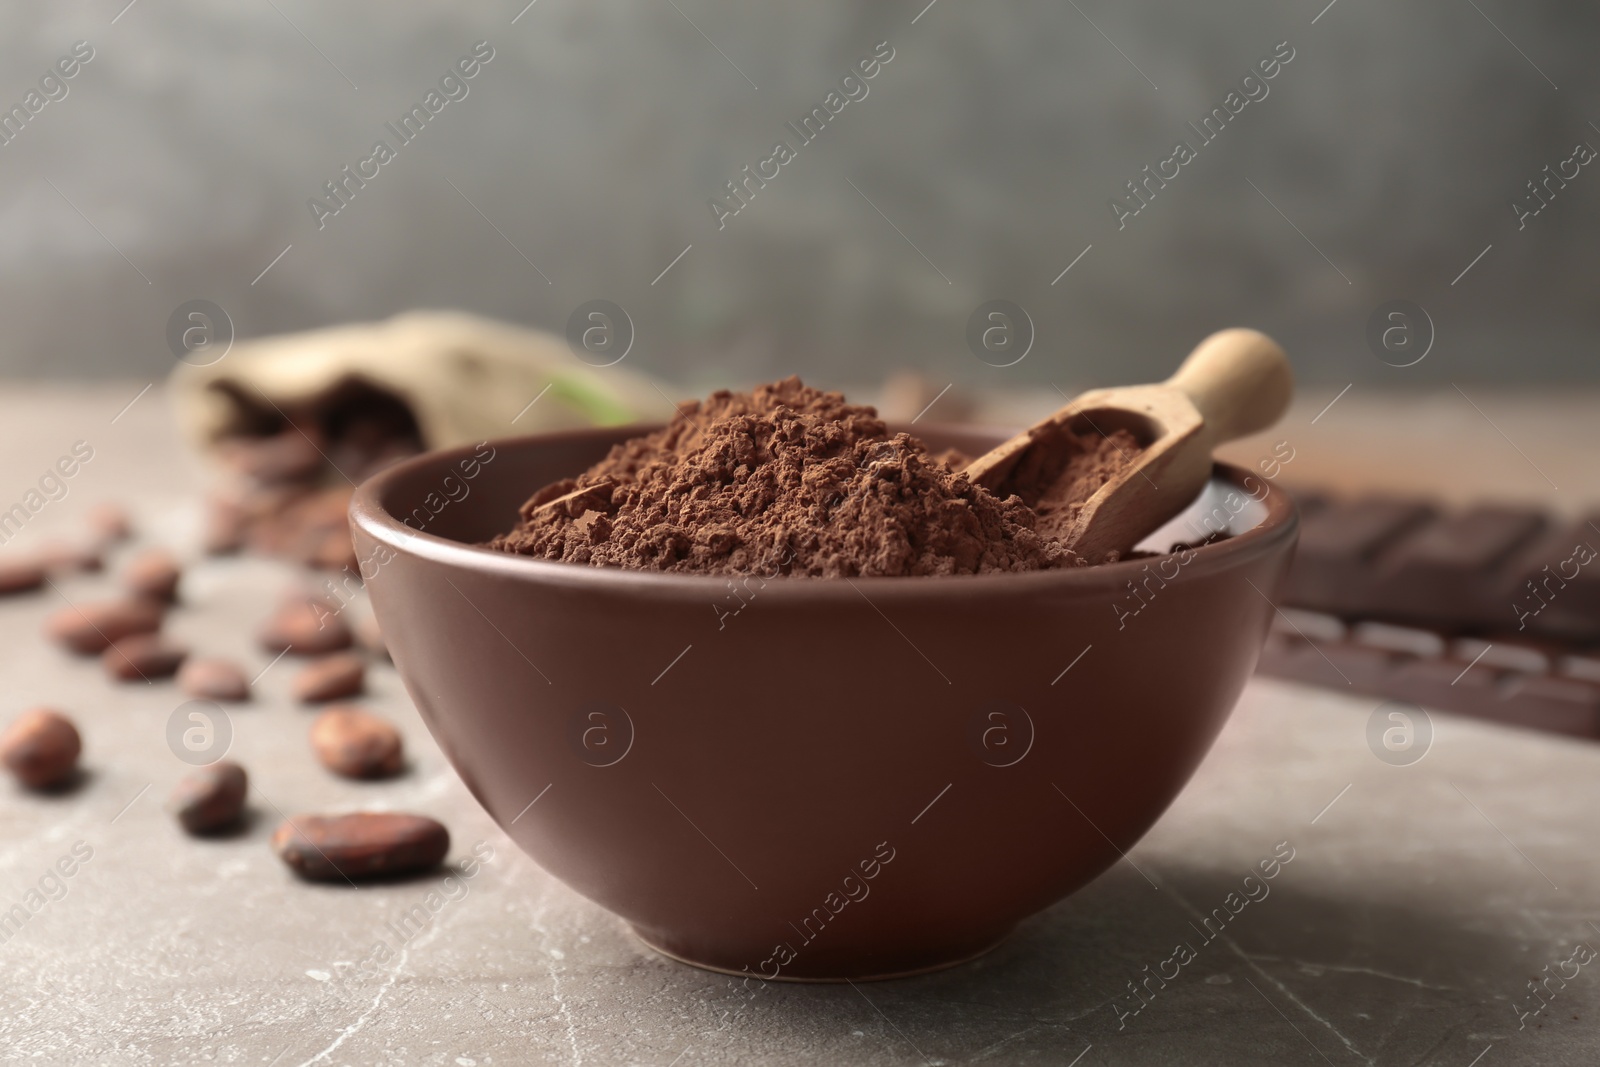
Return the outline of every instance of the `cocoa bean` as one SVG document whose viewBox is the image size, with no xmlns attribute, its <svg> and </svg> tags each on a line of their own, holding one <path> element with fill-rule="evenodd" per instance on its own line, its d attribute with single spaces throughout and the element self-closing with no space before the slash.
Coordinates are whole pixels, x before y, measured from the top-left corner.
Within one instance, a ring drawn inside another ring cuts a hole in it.
<svg viewBox="0 0 1600 1067">
<path fill-rule="evenodd" d="M 223 760 L 201 768 L 181 781 L 171 795 L 168 806 L 185 830 L 196 835 L 215 832 L 236 824 L 242 814 L 248 787 L 247 773 L 239 763 Z"/>
<path fill-rule="evenodd" d="M 160 629 L 164 613 L 161 605 L 142 599 L 120 599 L 70 605 L 57 611 L 46 619 L 45 635 L 76 653 L 90 655 L 102 652 L 116 641 L 133 634 L 154 632 Z"/>
<path fill-rule="evenodd" d="M 291 513 L 301 527 L 308 530 L 323 531 L 336 529 L 348 533 L 348 513 L 353 487 L 342 485 L 323 489 L 298 500 L 285 510 Z"/>
<path fill-rule="evenodd" d="M 246 546 L 250 551 L 266 555 L 284 556 L 291 553 L 300 527 L 287 516 L 315 492 L 304 486 L 292 485 L 257 489 L 249 493 L 243 500 L 246 525 Z"/>
<path fill-rule="evenodd" d="M 285 602 L 264 625 L 258 634 L 259 643 L 267 652 L 276 653 L 286 650 L 302 654 L 319 654 L 347 649 L 353 641 L 350 630 L 331 605 L 317 598 L 297 598 Z"/>
<path fill-rule="evenodd" d="M 274 521 L 281 526 L 280 552 L 312 568 L 335 569 L 344 565 L 353 554 L 348 525 L 348 510 L 352 489 L 348 487 L 333 487 L 318 490 L 289 503 L 274 516 Z"/>
<path fill-rule="evenodd" d="M 0 595 L 8 595 L 35 590 L 42 586 L 45 578 L 45 569 L 35 560 L 24 558 L 17 558 L 0 562 Z"/>
<path fill-rule="evenodd" d="M 122 505 L 111 502 L 102 502 L 91 507 L 86 516 L 87 522 L 99 544 L 109 545 L 125 541 L 132 536 L 132 523 L 128 511 Z"/>
<path fill-rule="evenodd" d="M 150 681 L 171 676 L 176 673 L 187 654 L 187 650 L 168 642 L 158 634 L 146 633 L 127 636 L 116 641 L 102 653 L 102 665 L 111 678 L 118 681 Z"/>
<path fill-rule="evenodd" d="M 348 529 L 342 527 L 320 533 L 316 544 L 304 562 L 315 569 L 333 571 L 348 570 L 354 573 L 360 567 Z"/>
<path fill-rule="evenodd" d="M 322 450 L 321 434 L 313 427 L 298 428 L 292 425 L 270 436 L 229 438 L 221 447 L 221 454 L 225 463 L 263 486 L 307 480 L 315 476 L 326 464 Z"/>
<path fill-rule="evenodd" d="M 205 552 L 210 555 L 224 555 L 236 552 L 244 545 L 248 523 L 247 517 L 242 507 L 232 500 L 214 499 L 208 504 L 202 541 Z"/>
<path fill-rule="evenodd" d="M 38 790 L 64 784 L 73 776 L 81 749 L 81 740 L 77 729 L 65 715 L 48 708 L 34 708 L 19 715 L 0 735 L 0 761 L 24 785 Z"/>
<path fill-rule="evenodd" d="M 304 703 L 317 703 L 356 696 L 364 690 L 365 662 L 358 654 L 345 652 L 334 654 L 310 663 L 299 672 L 293 682 L 293 694 Z"/>
<path fill-rule="evenodd" d="M 342 776 L 361 779 L 388 777 L 399 773 L 403 766 L 403 744 L 398 730 L 389 722 L 358 707 L 342 705 L 329 708 L 317 716 L 310 729 L 310 741 L 319 761 L 331 771 Z"/>
<path fill-rule="evenodd" d="M 271 840 L 272 847 L 286 865 L 307 879 L 330 881 L 397 875 L 431 869 L 441 863 L 449 849 L 449 832 L 440 822 L 424 816 L 391 812 L 373 812 L 329 816 L 303 815 L 288 819 L 276 829 Z"/>
<path fill-rule="evenodd" d="M 98 548 L 53 539 L 40 548 L 37 554 L 38 561 L 48 572 L 98 572 L 104 569 L 104 556 Z"/>
<path fill-rule="evenodd" d="M 178 685 L 187 696 L 218 701 L 243 701 L 249 698 L 249 682 L 242 668 L 231 661 L 217 658 L 192 658 L 185 661 L 177 675 Z"/>
<path fill-rule="evenodd" d="M 124 586 L 135 595 L 158 601 L 169 601 L 174 599 L 182 573 L 181 566 L 171 553 L 162 548 L 151 548 L 140 553 L 132 559 L 122 572 L 121 579 Z"/>
</svg>

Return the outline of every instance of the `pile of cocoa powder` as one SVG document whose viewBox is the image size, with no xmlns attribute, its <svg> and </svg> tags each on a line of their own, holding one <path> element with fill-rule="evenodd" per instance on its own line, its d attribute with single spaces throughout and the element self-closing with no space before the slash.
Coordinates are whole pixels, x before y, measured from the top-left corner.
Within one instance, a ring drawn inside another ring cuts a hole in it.
<svg viewBox="0 0 1600 1067">
<path fill-rule="evenodd" d="M 1070 536 L 1083 507 L 1097 491 L 1126 470 L 1144 447 L 1130 431 L 1118 427 L 1105 432 L 1092 423 L 1076 430 L 1069 425 L 1047 424 L 1030 431 L 1031 440 L 1047 446 L 1030 448 L 996 488 L 997 495 L 1015 495 L 1036 512 L 1038 530 L 1049 536 Z"/>
<path fill-rule="evenodd" d="M 545 486 L 521 507 L 517 528 L 494 539 L 486 547 L 549 560 L 680 573 L 786 575 L 820 577 L 956 575 L 1038 570 L 1083 565 L 1085 561 L 1038 529 L 1034 510 L 1017 495 L 999 496 L 976 484 L 910 434 L 892 433 L 871 407 L 848 404 L 840 393 L 820 391 L 793 377 L 740 394 L 720 390 L 703 402 L 686 402 L 665 428 L 614 447 L 606 458 L 580 475 Z"/>
</svg>

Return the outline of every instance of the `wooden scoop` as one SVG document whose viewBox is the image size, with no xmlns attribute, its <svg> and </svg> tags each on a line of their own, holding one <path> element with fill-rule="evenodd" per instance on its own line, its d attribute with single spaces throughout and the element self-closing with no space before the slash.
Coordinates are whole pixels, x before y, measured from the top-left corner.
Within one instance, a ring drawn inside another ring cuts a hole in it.
<svg viewBox="0 0 1600 1067">
<path fill-rule="evenodd" d="M 1210 475 L 1215 446 L 1268 427 L 1281 417 L 1291 396 L 1292 378 L 1287 358 L 1277 343 L 1258 331 L 1235 328 L 1214 333 L 1197 346 L 1174 375 L 1164 383 L 1095 390 L 1083 394 L 1031 428 L 996 447 L 965 469 L 971 479 L 1003 497 L 1016 492 L 1039 513 L 1041 533 L 1057 537 L 1092 564 L 1127 555 L 1136 544 L 1184 509 L 1202 491 Z M 1085 499 L 1074 499 L 1070 488 L 1085 476 L 1085 464 L 1096 463 L 1090 449 L 1119 430 L 1127 430 L 1142 448 L 1109 451 L 1111 476 Z"/>
</svg>

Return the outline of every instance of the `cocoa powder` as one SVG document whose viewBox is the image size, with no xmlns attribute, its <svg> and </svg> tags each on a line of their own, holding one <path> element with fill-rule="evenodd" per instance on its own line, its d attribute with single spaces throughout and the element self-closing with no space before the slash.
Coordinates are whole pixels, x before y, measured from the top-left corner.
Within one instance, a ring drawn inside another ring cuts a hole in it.
<svg viewBox="0 0 1600 1067">
<path fill-rule="evenodd" d="M 918 438 L 891 432 L 871 407 L 848 404 L 840 393 L 817 391 L 793 377 L 741 394 L 719 391 L 705 401 L 682 404 L 676 417 L 660 431 L 615 446 L 606 458 L 581 475 L 546 486 L 521 507 L 519 526 L 488 543 L 490 548 L 551 560 L 635 569 L 706 574 L 756 573 L 824 577 L 980 574 L 1082 565 L 1083 561 L 1057 541 L 1040 534 L 1033 510 L 1018 496 L 999 497 L 939 461 Z"/>
<path fill-rule="evenodd" d="M 1079 432 L 1062 425 L 1050 425 L 1033 431 L 1033 440 L 1047 447 L 1031 447 L 996 489 L 1000 495 L 1014 494 L 1036 511 L 1037 528 L 1047 535 L 1069 535 L 1085 503 L 1103 486 L 1125 471 L 1143 447 L 1129 430 L 1118 428 L 1104 434 L 1089 427 Z"/>
</svg>

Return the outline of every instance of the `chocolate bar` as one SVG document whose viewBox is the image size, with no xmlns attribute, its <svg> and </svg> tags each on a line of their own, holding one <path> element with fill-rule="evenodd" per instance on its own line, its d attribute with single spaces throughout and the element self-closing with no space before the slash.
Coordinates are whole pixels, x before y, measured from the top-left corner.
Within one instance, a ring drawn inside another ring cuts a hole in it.
<svg viewBox="0 0 1600 1067">
<path fill-rule="evenodd" d="M 1555 648 L 1464 638 L 1448 639 L 1437 632 L 1383 624 L 1359 623 L 1351 625 L 1333 615 L 1283 608 L 1266 642 L 1257 669 L 1260 673 L 1386 699 L 1395 699 L 1484 719 L 1580 737 L 1600 738 L 1600 652 L 1578 653 Z"/>
<path fill-rule="evenodd" d="M 1439 629 L 1450 634 L 1504 634 L 1580 643 L 1600 640 L 1600 514 L 1575 522 L 1558 520 L 1534 509 L 1486 505 L 1458 512 L 1445 512 L 1424 501 L 1372 498 L 1341 502 L 1308 495 L 1303 502 L 1300 546 L 1283 597 L 1284 603 L 1349 618 L 1389 620 Z"/>
<path fill-rule="evenodd" d="M 1600 516 L 1566 522 L 1534 509 L 1491 504 L 1450 512 L 1425 501 L 1374 497 L 1347 501 L 1296 493 L 1303 517 L 1299 550 L 1279 602 L 1282 608 L 1258 664 L 1261 673 L 1573 736 L 1600 737 Z"/>
</svg>

